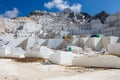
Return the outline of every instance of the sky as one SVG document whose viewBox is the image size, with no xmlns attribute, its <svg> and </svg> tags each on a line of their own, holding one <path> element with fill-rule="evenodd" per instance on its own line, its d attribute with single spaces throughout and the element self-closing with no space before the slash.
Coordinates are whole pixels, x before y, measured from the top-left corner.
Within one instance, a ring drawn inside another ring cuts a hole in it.
<svg viewBox="0 0 120 80">
<path fill-rule="evenodd" d="M 118 12 L 120 12 L 120 0 L 0 0 L 0 17 L 4 17 L 11 18 L 19 16 L 25 16 L 29 15 L 30 12 L 36 10 L 45 10 L 49 12 L 51 11 L 52 12 L 56 12 L 64 10 L 65 8 L 69 8 L 76 12 L 87 12 L 92 15 L 94 15 L 102 11 L 105 11 L 111 14 Z"/>
</svg>

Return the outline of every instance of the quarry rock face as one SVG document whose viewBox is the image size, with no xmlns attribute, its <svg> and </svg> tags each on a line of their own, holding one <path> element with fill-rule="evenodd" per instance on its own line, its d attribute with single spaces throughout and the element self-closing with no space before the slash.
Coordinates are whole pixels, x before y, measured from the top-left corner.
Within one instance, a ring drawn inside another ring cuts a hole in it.
<svg viewBox="0 0 120 80">
<path fill-rule="evenodd" d="M 120 32 L 119 32 L 118 28 L 114 29 L 116 30 L 108 31 L 111 27 L 118 27 L 120 22 L 119 19 L 120 17 L 118 16 L 118 18 L 115 16 L 119 15 L 119 14 L 110 15 L 107 13 L 103 11 L 102 12 L 95 15 L 96 16 L 91 16 L 89 13 L 83 12 L 76 13 L 70 9 L 68 7 L 61 12 L 49 12 L 36 10 L 31 12 L 29 16 L 25 17 L 19 17 L 10 19 L 8 18 L 1 18 L 0 21 L 0 33 L 2 34 L 7 33 L 11 33 L 15 35 L 16 36 L 28 36 L 28 34 L 32 34 L 29 32 L 38 31 L 36 32 L 40 39 L 41 38 L 59 38 L 57 37 L 61 38 L 65 36 L 65 35 L 61 36 L 60 37 L 60 32 L 63 31 L 70 33 L 66 35 L 81 35 L 82 35 L 96 34 L 101 33 L 107 36 L 114 35 L 120 36 L 119 35 Z M 22 35 L 25 33 L 27 35 Z M 94 24 L 93 22 L 94 20 Z M 115 20 L 112 20 L 113 19 Z"/>
<path fill-rule="evenodd" d="M 86 12 L 81 12 L 82 15 L 84 15 L 84 20 L 85 18 L 86 22 L 90 22 L 92 20 L 93 16 L 92 16 Z"/>
<path fill-rule="evenodd" d="M 99 13 L 94 16 L 95 19 L 100 19 L 100 20 L 103 24 L 106 20 L 106 18 L 110 15 L 104 11 L 103 11 Z"/>
<path fill-rule="evenodd" d="M 75 15 L 74 11 L 70 10 L 72 9 L 67 8 L 63 10 L 62 13 L 66 15 L 70 18 L 73 18 Z"/>
</svg>

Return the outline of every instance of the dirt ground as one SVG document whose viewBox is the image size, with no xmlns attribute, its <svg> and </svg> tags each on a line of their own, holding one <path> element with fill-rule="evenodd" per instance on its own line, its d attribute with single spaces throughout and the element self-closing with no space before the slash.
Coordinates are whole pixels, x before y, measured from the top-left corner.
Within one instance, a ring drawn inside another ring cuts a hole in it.
<svg viewBox="0 0 120 80">
<path fill-rule="evenodd" d="M 18 60 L 10 59 L 6 59 L 0 58 L 0 80 L 120 80 L 120 69 L 113 69 L 97 68 L 86 68 L 82 67 L 68 66 L 62 66 L 53 64 L 49 64 L 41 62 L 40 60 L 34 61 L 33 62 L 28 60 L 29 61 L 21 61 L 21 62 Z"/>
</svg>

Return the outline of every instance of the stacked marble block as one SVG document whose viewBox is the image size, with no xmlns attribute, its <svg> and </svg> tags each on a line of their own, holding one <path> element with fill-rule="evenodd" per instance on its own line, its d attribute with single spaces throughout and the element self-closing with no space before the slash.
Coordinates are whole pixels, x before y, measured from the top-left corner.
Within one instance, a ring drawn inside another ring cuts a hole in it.
<svg viewBox="0 0 120 80">
<path fill-rule="evenodd" d="M 120 57 L 120 43 L 117 43 L 113 44 L 109 44 L 108 47 L 108 53 L 111 55 L 115 55 Z"/>
<path fill-rule="evenodd" d="M 86 46 L 86 45 L 92 49 L 93 50 L 97 50 L 95 51 L 100 50 L 103 48 L 107 50 L 108 50 L 108 54 L 106 55 L 99 55 L 85 56 L 79 57 L 72 59 L 72 65 L 80 66 L 89 67 L 100 67 L 115 68 L 120 68 L 120 43 L 117 43 L 119 38 L 119 37 L 114 36 L 111 36 L 107 37 L 99 38 L 93 37 L 95 38 L 91 37 L 93 38 L 81 38 L 80 41 L 81 39 L 80 43 L 81 41 L 81 46 Z"/>
<path fill-rule="evenodd" d="M 100 55 L 96 56 L 97 55 L 93 56 L 85 56 L 77 58 L 74 58 L 72 61 L 72 65 L 80 66 L 89 67 L 101 67 L 114 68 L 120 68 L 120 58 L 116 56 L 110 55 Z"/>
<path fill-rule="evenodd" d="M 107 50 L 108 50 L 108 45 L 110 44 L 114 44 L 118 42 L 119 38 L 119 37 L 114 36 L 110 36 L 108 37 L 98 38 L 94 37 L 88 38 L 80 38 L 80 43 L 81 47 L 85 47 L 86 46 L 91 48 L 92 50 L 99 51 L 103 48 Z"/>
</svg>

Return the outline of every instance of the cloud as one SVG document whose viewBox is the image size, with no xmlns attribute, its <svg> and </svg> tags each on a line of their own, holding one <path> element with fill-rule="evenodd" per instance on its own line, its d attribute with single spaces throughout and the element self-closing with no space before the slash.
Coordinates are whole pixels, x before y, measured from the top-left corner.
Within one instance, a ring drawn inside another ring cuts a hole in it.
<svg viewBox="0 0 120 80">
<path fill-rule="evenodd" d="M 0 17 L 9 18 L 14 18 L 18 16 L 19 12 L 17 8 L 13 8 L 10 12 L 10 10 L 4 12 L 6 13 L 0 15 Z"/>
<path fill-rule="evenodd" d="M 46 8 L 51 9 L 55 7 L 56 8 L 60 10 L 61 11 L 65 9 L 65 8 L 69 8 L 75 12 L 80 12 L 81 10 L 82 5 L 77 3 L 70 6 L 68 3 L 68 1 L 60 0 L 54 0 L 52 1 L 44 4 L 44 5 Z"/>
</svg>

